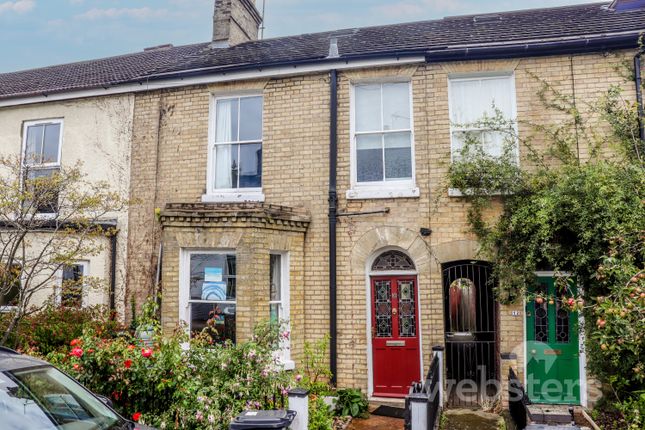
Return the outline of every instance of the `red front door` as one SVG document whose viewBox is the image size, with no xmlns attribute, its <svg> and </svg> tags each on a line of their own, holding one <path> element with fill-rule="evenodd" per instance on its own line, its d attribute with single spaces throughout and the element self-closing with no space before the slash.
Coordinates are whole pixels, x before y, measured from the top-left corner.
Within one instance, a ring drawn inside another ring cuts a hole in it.
<svg viewBox="0 0 645 430">
<path fill-rule="evenodd" d="M 415 276 L 379 276 L 371 278 L 372 334 L 373 380 L 374 391 L 373 395 L 379 397 L 404 397 L 408 394 L 409 388 L 412 382 L 421 380 L 418 329 L 417 302 L 417 282 Z"/>
</svg>

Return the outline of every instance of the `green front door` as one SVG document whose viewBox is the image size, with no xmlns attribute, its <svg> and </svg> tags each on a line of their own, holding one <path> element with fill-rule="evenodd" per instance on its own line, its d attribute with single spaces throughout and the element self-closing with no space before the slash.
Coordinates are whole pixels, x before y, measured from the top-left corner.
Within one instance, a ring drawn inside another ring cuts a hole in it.
<svg viewBox="0 0 645 430">
<path fill-rule="evenodd" d="M 578 317 L 578 313 L 570 310 L 567 305 L 567 301 L 575 292 L 575 286 L 559 287 L 553 277 L 539 277 L 533 291 L 535 298 L 526 304 L 527 373 L 527 388 L 529 399 L 535 403 L 564 404 L 580 404 Z"/>
</svg>

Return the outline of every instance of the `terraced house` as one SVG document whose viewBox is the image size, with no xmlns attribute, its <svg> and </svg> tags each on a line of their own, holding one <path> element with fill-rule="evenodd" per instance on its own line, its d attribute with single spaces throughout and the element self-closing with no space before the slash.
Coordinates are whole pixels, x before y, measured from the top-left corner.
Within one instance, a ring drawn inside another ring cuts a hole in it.
<svg viewBox="0 0 645 430">
<path fill-rule="evenodd" d="M 615 68 L 625 60 L 633 64 L 640 34 L 645 30 L 645 1 L 623 1 L 472 16 L 449 17 L 440 20 L 257 40 L 261 18 L 252 0 L 216 0 L 212 41 L 183 47 L 160 46 L 141 53 L 0 76 L 0 118 L 25 109 L 54 109 L 46 117 L 61 117 L 62 106 L 123 97 L 131 103 L 129 115 L 120 120 L 132 122 L 129 163 L 129 196 L 135 200 L 128 213 L 127 297 L 140 301 L 158 289 L 162 292 L 162 324 L 170 331 L 182 321 L 190 331 L 200 330 L 213 317 L 220 339 L 248 340 L 256 323 L 269 318 L 289 320 L 291 336 L 283 357 L 286 368 L 299 365 L 304 342 L 330 335 L 330 366 L 338 385 L 360 387 L 374 397 L 403 397 L 428 366 L 433 345 L 446 347 L 445 372 L 452 381 L 480 381 L 505 378 L 507 365 L 515 367 L 524 379 L 556 378 L 567 388 L 554 397 L 538 384 L 529 394 L 536 401 L 587 405 L 594 385 L 587 372 L 578 315 L 558 305 L 499 305 L 488 281 L 491 269 L 469 229 L 464 198 L 444 186 L 449 165 L 462 146 L 464 131 L 480 131 L 487 153 L 498 154 L 501 136 L 493 130 L 470 130 L 463 126 L 496 109 L 524 134 L 528 123 L 559 120 L 558 114 L 547 111 L 539 97 L 536 75 L 585 106 L 613 84 L 623 85 L 627 99 L 636 100 L 635 84 L 625 80 Z M 14 133 L 3 138 L 2 145 L 21 145 L 18 124 Z M 553 288 L 553 272 L 537 272 L 546 288 Z M 531 168 L 528 156 L 518 147 L 519 164 Z M 584 145 L 578 149 L 581 160 L 591 155 Z M 478 403 L 481 395 L 464 401 Z M 36 118 L 29 114 L 16 123 Z"/>
</svg>

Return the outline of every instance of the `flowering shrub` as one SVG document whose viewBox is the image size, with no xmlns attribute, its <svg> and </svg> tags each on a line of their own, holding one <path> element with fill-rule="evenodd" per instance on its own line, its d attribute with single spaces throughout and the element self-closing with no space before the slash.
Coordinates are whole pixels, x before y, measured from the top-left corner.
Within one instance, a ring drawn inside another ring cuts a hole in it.
<svg viewBox="0 0 645 430">
<path fill-rule="evenodd" d="M 256 328 L 254 338 L 248 342 L 215 344 L 206 333 L 190 340 L 182 329 L 169 336 L 156 335 L 152 347 L 146 347 L 136 339 L 126 336 L 106 340 L 96 336 L 95 332 L 88 330 L 80 337 L 71 341 L 67 351 L 48 354 L 46 359 L 64 370 L 94 392 L 110 397 L 118 411 L 134 420 L 161 428 L 226 429 L 232 418 L 245 409 L 273 408 L 282 394 L 286 396 L 290 383 L 290 375 L 281 370 L 275 352 L 279 345 L 281 335 L 276 325 L 262 324 Z"/>
<path fill-rule="evenodd" d="M 22 318 L 17 327 L 7 342 L 7 346 L 24 351 L 32 351 L 42 355 L 48 354 L 61 348 L 66 347 L 70 340 L 81 336 L 84 329 L 92 329 L 99 337 L 113 338 L 122 328 L 119 323 L 110 318 L 110 313 L 107 308 L 101 306 L 89 307 L 79 309 L 63 307 L 50 304 L 43 309 Z M 9 322 L 9 314 L 0 314 L 0 328 L 4 331 L 6 326 Z"/>
<path fill-rule="evenodd" d="M 590 340 L 587 344 L 592 372 L 601 377 L 610 388 L 614 399 L 606 402 L 605 408 L 611 417 L 611 422 L 606 423 L 605 429 L 643 429 L 645 425 L 645 271 L 638 268 L 630 258 L 626 259 L 623 242 L 617 240 L 613 245 L 610 253 L 599 267 L 596 278 L 606 286 L 609 295 L 596 297 L 592 308 L 594 319 L 590 334 Z"/>
</svg>

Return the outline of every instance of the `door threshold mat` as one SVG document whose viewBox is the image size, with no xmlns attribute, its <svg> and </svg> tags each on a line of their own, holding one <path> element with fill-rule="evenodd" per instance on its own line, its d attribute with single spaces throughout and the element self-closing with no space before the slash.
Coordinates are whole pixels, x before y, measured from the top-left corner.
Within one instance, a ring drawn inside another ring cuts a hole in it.
<svg viewBox="0 0 645 430">
<path fill-rule="evenodd" d="M 392 407 L 392 406 L 381 405 L 371 412 L 372 415 L 382 416 L 401 419 L 404 419 L 405 413 L 405 409 L 403 408 Z"/>
</svg>

